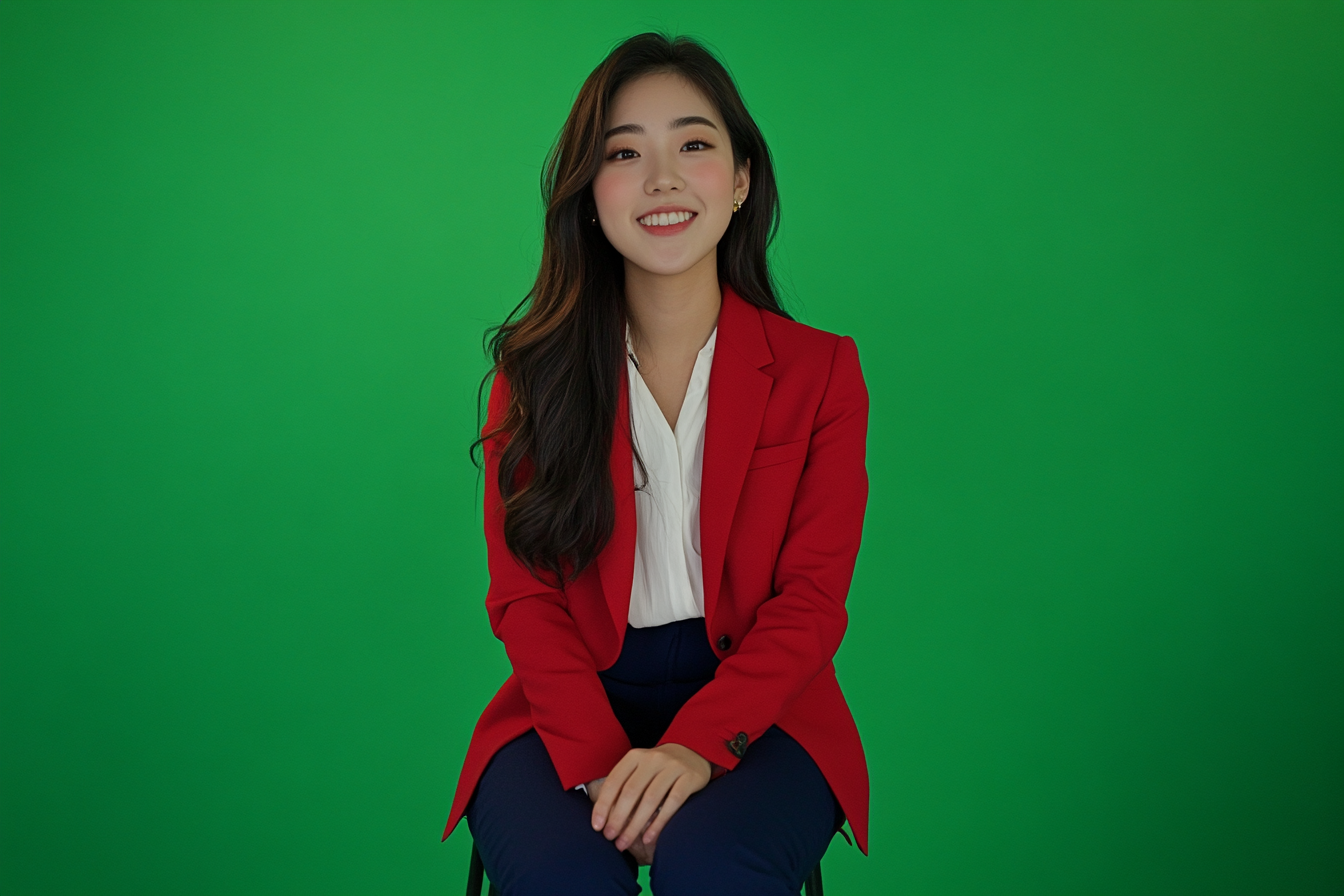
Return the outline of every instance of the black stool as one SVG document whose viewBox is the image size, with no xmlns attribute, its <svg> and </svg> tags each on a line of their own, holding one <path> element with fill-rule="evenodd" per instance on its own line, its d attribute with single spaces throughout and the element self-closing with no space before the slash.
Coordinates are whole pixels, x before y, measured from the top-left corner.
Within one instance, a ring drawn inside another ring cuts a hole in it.
<svg viewBox="0 0 1344 896">
<path fill-rule="evenodd" d="M 483 863 L 479 852 L 473 841 L 469 869 L 466 896 L 481 896 L 484 873 Z M 821 865 L 819 861 L 805 881 L 804 890 L 805 896 L 823 896 L 822 884 Z M 499 896 L 499 892 L 494 884 L 490 883 L 487 896 Z"/>
</svg>

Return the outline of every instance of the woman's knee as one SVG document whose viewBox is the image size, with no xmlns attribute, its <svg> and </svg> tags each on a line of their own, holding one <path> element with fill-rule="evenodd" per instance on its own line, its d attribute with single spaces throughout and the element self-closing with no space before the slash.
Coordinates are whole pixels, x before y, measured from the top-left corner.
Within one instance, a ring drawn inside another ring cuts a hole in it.
<svg viewBox="0 0 1344 896">
<path fill-rule="evenodd" d="M 487 876 L 507 896 L 562 896 L 566 894 L 609 894 L 613 896 L 632 896 L 639 892 L 635 870 L 613 844 L 591 828 L 589 800 L 580 793 L 564 791 L 537 733 L 533 730 L 502 747 L 488 765 L 467 808 L 466 821 L 484 862 Z"/>
<path fill-rule="evenodd" d="M 757 896 L 794 896 L 800 888 L 791 887 L 787 879 L 790 875 L 774 858 L 759 851 L 751 838 L 732 837 L 730 821 L 723 825 L 704 824 L 679 812 L 668 823 L 659 837 L 650 874 L 650 882 L 654 896 L 702 896 L 707 893 L 730 893 Z"/>
</svg>

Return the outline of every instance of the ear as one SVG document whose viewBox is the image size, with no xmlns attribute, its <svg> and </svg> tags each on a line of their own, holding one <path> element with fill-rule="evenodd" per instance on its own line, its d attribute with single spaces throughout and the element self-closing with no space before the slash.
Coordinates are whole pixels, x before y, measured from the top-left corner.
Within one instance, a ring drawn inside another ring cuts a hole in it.
<svg viewBox="0 0 1344 896">
<path fill-rule="evenodd" d="M 749 191 L 750 185 L 750 172 L 751 160 L 748 158 L 741 167 L 736 170 L 734 178 L 734 194 L 740 197 L 744 203 Z"/>
</svg>

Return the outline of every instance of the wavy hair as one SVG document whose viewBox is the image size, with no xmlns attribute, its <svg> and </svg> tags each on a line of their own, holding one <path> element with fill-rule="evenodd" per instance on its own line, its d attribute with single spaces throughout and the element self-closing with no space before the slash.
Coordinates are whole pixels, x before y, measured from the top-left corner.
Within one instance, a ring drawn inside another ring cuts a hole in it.
<svg viewBox="0 0 1344 896">
<path fill-rule="evenodd" d="M 622 86 L 649 73 L 674 73 L 695 86 L 717 109 L 728 130 L 736 169 L 751 163 L 751 200 L 732 219 L 718 246 L 718 278 L 753 305 L 792 319 L 779 305 L 766 255 L 779 224 L 779 200 L 769 150 L 726 68 L 696 40 L 649 32 L 622 41 L 587 77 L 542 170 L 541 187 L 545 210 L 542 258 L 534 286 L 501 324 L 486 329 L 487 350 L 494 362 L 478 389 L 478 420 L 485 388 L 494 376 L 503 375 L 509 387 L 509 404 L 493 429 L 471 443 L 469 454 L 479 467 L 476 451 L 488 439 L 505 436 L 498 462 L 498 485 L 505 512 L 504 533 L 507 547 L 539 581 L 562 588 L 592 562 L 610 539 L 615 524 L 615 503 L 609 466 L 621 378 L 624 374 L 626 313 L 623 259 L 591 219 L 597 214 L 591 186 L 604 158 L 606 118 L 611 100 Z"/>
</svg>

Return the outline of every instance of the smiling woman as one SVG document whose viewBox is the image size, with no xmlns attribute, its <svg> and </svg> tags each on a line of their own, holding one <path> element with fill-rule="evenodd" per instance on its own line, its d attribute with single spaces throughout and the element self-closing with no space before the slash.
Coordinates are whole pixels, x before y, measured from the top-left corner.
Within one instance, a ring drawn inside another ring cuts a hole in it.
<svg viewBox="0 0 1344 896">
<path fill-rule="evenodd" d="M 485 608 L 515 670 L 480 717 L 466 756 L 445 835 L 465 816 L 491 879 L 507 894 L 638 893 L 637 865 L 648 864 L 654 893 L 796 893 L 846 819 L 865 853 L 869 785 L 862 746 L 831 663 L 846 628 L 845 602 L 859 545 L 867 494 L 865 453 L 868 401 L 854 340 L 797 323 L 778 304 L 765 254 L 779 217 L 769 150 L 724 67 L 694 40 L 642 33 L 618 46 L 586 80 L 545 168 L 546 220 L 541 269 L 531 292 L 492 336 L 493 378 L 482 436 L 486 476 L 486 538 L 491 581 Z"/>
</svg>

